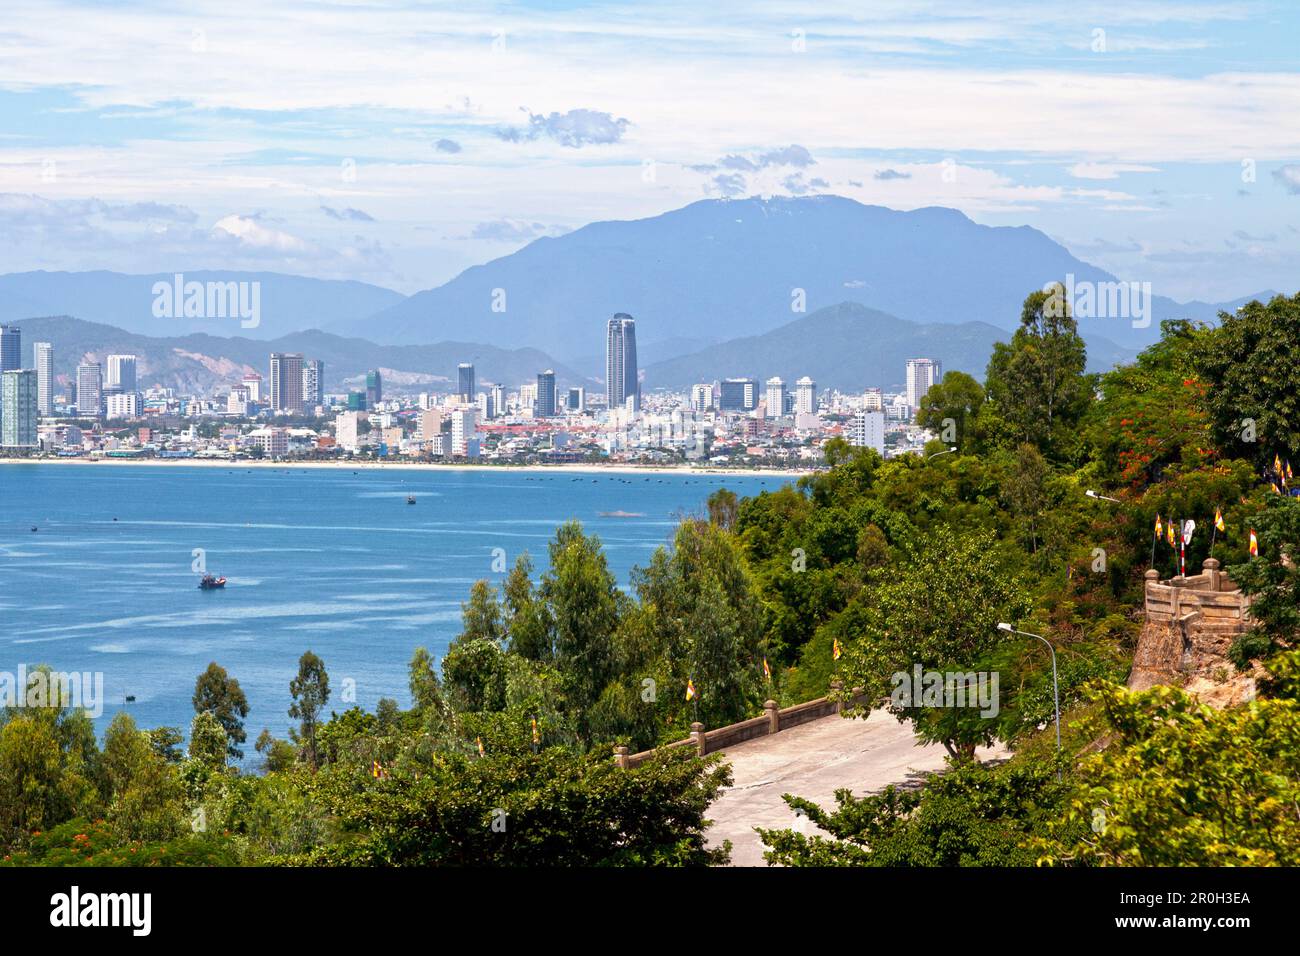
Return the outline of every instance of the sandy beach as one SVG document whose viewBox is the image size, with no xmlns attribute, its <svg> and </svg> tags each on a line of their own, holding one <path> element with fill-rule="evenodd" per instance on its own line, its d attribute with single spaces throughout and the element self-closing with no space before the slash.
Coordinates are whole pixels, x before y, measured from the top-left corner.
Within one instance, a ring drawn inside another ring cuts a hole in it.
<svg viewBox="0 0 1300 956">
<path fill-rule="evenodd" d="M 632 474 L 688 474 L 714 476 L 743 475 L 762 475 L 795 479 L 815 472 L 813 468 L 805 469 L 746 469 L 683 465 L 657 465 L 569 463 L 519 465 L 511 464 L 466 464 L 439 462 L 320 461 L 271 461 L 259 459 L 232 460 L 189 458 L 143 458 L 139 459 L 75 457 L 15 458 L 0 457 L 0 465 L 91 465 L 139 467 L 200 467 L 235 469 L 239 468 L 369 470 L 450 470 Z"/>
</svg>

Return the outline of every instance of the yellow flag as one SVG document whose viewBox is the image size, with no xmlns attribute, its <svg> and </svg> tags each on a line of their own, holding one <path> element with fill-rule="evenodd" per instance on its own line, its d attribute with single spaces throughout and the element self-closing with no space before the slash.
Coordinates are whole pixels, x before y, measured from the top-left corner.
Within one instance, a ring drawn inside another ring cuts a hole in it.
<svg viewBox="0 0 1300 956">
<path fill-rule="evenodd" d="M 535 717 L 531 719 L 532 735 L 532 741 L 535 745 L 539 743 L 540 739 L 538 725 L 536 718 Z"/>
<path fill-rule="evenodd" d="M 1252 557 L 1258 556 L 1258 544 L 1255 531 L 1252 527 L 1250 531 L 1249 540 L 1249 552 Z"/>
<path fill-rule="evenodd" d="M 763 660 L 763 669 L 765 676 L 766 680 L 771 680 L 771 671 L 768 662 L 765 657 Z"/>
<path fill-rule="evenodd" d="M 1159 512 L 1156 517 L 1155 526 L 1155 534 L 1158 539 L 1164 530 Z"/>
<path fill-rule="evenodd" d="M 841 656 L 841 648 L 837 637 L 833 642 L 833 660 L 838 660 Z"/>
<path fill-rule="evenodd" d="M 1275 473 L 1280 473 L 1282 467 L 1280 457 L 1275 453 L 1275 458 L 1273 466 Z"/>
<path fill-rule="evenodd" d="M 1215 527 L 1218 531 L 1223 532 L 1227 530 L 1220 510 L 1216 508 L 1216 512 L 1214 521 Z"/>
<path fill-rule="evenodd" d="M 1170 546 L 1174 546 L 1176 542 L 1174 523 L 1172 519 L 1166 524 L 1167 534 L 1167 539 Z"/>
<path fill-rule="evenodd" d="M 485 751 L 483 743 L 480 737 L 476 737 L 476 742 L 478 750 L 480 757 L 485 756 Z"/>
<path fill-rule="evenodd" d="M 692 680 L 688 678 L 688 682 L 686 690 L 685 699 L 688 701 L 695 699 L 698 695 Z"/>
</svg>

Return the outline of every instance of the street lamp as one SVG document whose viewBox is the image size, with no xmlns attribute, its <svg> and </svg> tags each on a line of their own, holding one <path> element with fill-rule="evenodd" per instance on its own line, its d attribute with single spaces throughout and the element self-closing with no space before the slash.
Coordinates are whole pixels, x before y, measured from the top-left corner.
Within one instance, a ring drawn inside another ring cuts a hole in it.
<svg viewBox="0 0 1300 956">
<path fill-rule="evenodd" d="M 1085 493 L 1086 496 L 1094 499 L 1103 500 L 1115 503 L 1124 503 L 1118 499 L 1099 494 L 1093 490 L 1089 489 Z"/>
<path fill-rule="evenodd" d="M 943 455 L 955 452 L 958 450 L 957 446 L 952 446 L 942 451 L 926 456 L 927 460 L 939 457 Z"/>
<path fill-rule="evenodd" d="M 1058 757 L 1061 751 L 1060 724 L 1059 691 L 1058 687 L 1056 654 L 1054 648 L 1048 640 L 1040 635 L 1016 629 L 1009 623 L 1001 622 L 996 625 L 998 629 L 1007 632 L 1035 638 L 1043 642 L 1047 646 L 1050 653 L 1052 662 L 1055 718 L 1056 741 Z M 1061 778 L 1061 771 L 1058 764 L 1058 782 Z"/>
</svg>

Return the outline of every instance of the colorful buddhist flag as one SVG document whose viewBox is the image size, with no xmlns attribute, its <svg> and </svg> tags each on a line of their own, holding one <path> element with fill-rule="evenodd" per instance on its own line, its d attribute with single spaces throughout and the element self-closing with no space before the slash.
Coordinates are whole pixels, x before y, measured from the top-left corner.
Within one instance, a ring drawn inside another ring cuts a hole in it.
<svg viewBox="0 0 1300 956">
<path fill-rule="evenodd" d="M 480 757 L 485 756 L 485 751 L 483 743 L 480 737 L 476 737 L 476 741 L 477 747 Z"/>
<path fill-rule="evenodd" d="M 842 651 L 838 640 L 836 637 L 833 641 L 833 660 L 837 660 L 840 659 Z"/>
<path fill-rule="evenodd" d="M 1176 536 L 1174 524 L 1174 521 L 1171 519 L 1166 526 L 1168 544 L 1173 547 L 1176 543 Z"/>
<path fill-rule="evenodd" d="M 693 683 L 692 679 L 688 678 L 688 681 L 686 689 L 685 698 L 688 701 L 695 699 L 698 695 Z"/>
<path fill-rule="evenodd" d="M 532 737 L 532 743 L 535 745 L 539 744 L 540 738 L 537 719 L 534 716 L 531 721 Z"/>
<path fill-rule="evenodd" d="M 1158 539 L 1163 531 L 1163 527 L 1161 517 L 1158 512 L 1155 522 L 1155 535 Z"/>
<path fill-rule="evenodd" d="M 1281 494 L 1281 492 L 1276 482 L 1270 484 L 1273 491 L 1277 494 Z"/>
<path fill-rule="evenodd" d="M 771 681 L 771 671 L 768 662 L 766 658 L 764 658 L 762 664 L 763 662 L 763 668 L 765 679 Z"/>
<path fill-rule="evenodd" d="M 387 772 L 382 763 L 376 759 L 372 761 L 372 776 L 376 778 L 383 778 L 387 776 Z"/>
<path fill-rule="evenodd" d="M 1282 464 L 1279 456 L 1275 453 L 1275 459 L 1273 465 L 1273 469 L 1275 473 L 1280 473 L 1282 468 Z"/>
<path fill-rule="evenodd" d="M 1226 532 L 1226 527 L 1220 509 L 1216 509 L 1214 525 L 1218 532 Z"/>
<path fill-rule="evenodd" d="M 1252 528 L 1249 535 L 1249 552 L 1252 557 L 1258 556 L 1258 544 L 1255 530 Z"/>
</svg>

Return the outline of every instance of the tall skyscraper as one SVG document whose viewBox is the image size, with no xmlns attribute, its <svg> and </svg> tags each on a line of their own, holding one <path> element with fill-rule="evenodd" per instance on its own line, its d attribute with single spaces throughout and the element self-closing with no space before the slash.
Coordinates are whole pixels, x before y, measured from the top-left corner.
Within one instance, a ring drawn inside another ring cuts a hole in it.
<svg viewBox="0 0 1300 956">
<path fill-rule="evenodd" d="M 35 370 L 12 369 L 0 372 L 0 446 L 11 448 L 33 447 L 37 445 L 37 374 Z"/>
<path fill-rule="evenodd" d="M 99 363 L 83 363 L 77 366 L 77 389 L 76 402 L 78 415 L 84 417 L 100 417 L 103 399 L 103 370 Z"/>
<path fill-rule="evenodd" d="M 494 384 L 489 392 L 491 397 L 489 403 L 493 418 L 505 415 L 506 405 L 504 386 L 500 384 Z"/>
<path fill-rule="evenodd" d="M 617 313 L 607 324 L 606 364 L 607 407 L 611 410 L 623 407 L 631 397 L 633 411 L 640 412 L 640 393 L 638 377 L 635 326 L 633 318 L 625 313 Z"/>
<path fill-rule="evenodd" d="M 21 336 L 20 329 L 15 326 L 0 324 L 0 371 L 14 370 L 22 368 L 21 355 Z"/>
<path fill-rule="evenodd" d="M 34 364 L 37 374 L 38 414 L 45 416 L 52 416 L 54 412 L 53 397 L 54 378 L 53 373 L 53 353 L 52 344 L 47 342 L 36 342 L 34 346 Z"/>
<path fill-rule="evenodd" d="M 906 398 L 914 413 L 919 409 L 920 401 L 932 386 L 942 378 L 941 363 L 937 360 L 926 358 L 913 358 L 906 363 Z"/>
<path fill-rule="evenodd" d="M 272 353 L 270 357 L 270 403 L 273 411 L 300 415 L 304 413 L 303 392 L 303 356 L 299 353 Z"/>
<path fill-rule="evenodd" d="M 323 360 L 312 359 L 306 361 L 303 366 L 303 403 L 305 408 L 313 408 L 322 403 L 323 397 L 324 365 Z"/>
<path fill-rule="evenodd" d="M 785 404 L 785 385 L 782 379 L 778 377 L 772 377 L 765 382 L 766 392 L 765 396 L 766 414 L 767 418 L 778 418 L 784 414 Z"/>
<path fill-rule="evenodd" d="M 137 391 L 137 359 L 136 355 L 117 354 L 107 355 L 107 364 L 104 385 L 106 390 L 111 389 L 117 392 L 130 393 Z"/>
<path fill-rule="evenodd" d="M 713 385 L 706 383 L 701 383 L 692 386 L 691 393 L 691 408 L 698 412 L 706 412 L 711 410 L 713 406 Z"/>
<path fill-rule="evenodd" d="M 569 388 L 565 406 L 565 411 L 579 413 L 585 411 L 586 404 L 585 391 L 584 387 L 579 386 Z"/>
<path fill-rule="evenodd" d="M 554 417 L 557 413 L 556 378 L 553 370 L 549 369 L 537 374 L 537 397 L 534 412 L 534 417 L 547 418 Z"/>
<path fill-rule="evenodd" d="M 797 414 L 815 414 L 817 409 L 816 394 L 816 384 L 810 377 L 805 376 L 796 381 L 796 399 L 795 410 Z"/>
<path fill-rule="evenodd" d="M 460 363 L 458 367 L 458 387 L 457 394 L 461 402 L 466 403 L 474 402 L 476 397 L 475 374 L 475 366 L 470 363 Z"/>
<path fill-rule="evenodd" d="M 366 396 L 368 409 L 374 409 L 383 400 L 382 377 L 378 368 L 367 372 L 366 377 Z"/>
</svg>

